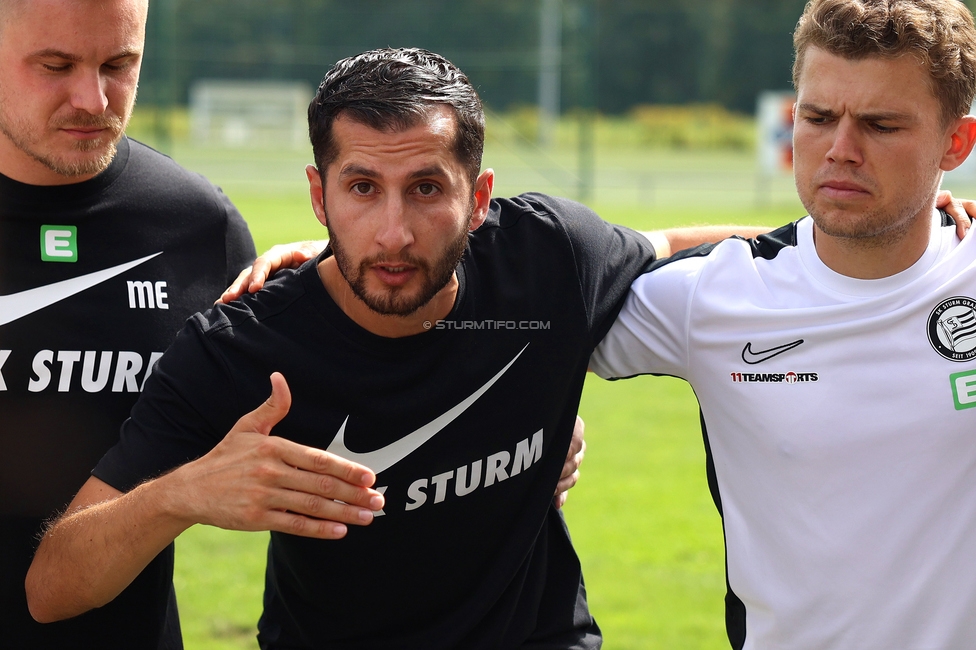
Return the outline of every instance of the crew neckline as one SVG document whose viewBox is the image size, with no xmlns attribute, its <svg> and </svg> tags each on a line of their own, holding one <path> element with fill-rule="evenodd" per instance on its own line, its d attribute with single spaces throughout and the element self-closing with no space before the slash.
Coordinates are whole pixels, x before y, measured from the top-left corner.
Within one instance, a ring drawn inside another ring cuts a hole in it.
<svg viewBox="0 0 976 650">
<path fill-rule="evenodd" d="M 855 278 L 838 273 L 827 266 L 820 258 L 815 248 L 813 219 L 808 216 L 800 220 L 797 224 L 798 249 L 802 262 L 814 279 L 835 293 L 857 298 L 880 296 L 903 287 L 921 277 L 951 249 L 951 244 L 954 237 L 954 227 L 943 227 L 942 212 L 934 210 L 932 216 L 932 226 L 928 243 L 921 257 L 907 269 L 893 275 L 876 279 L 865 279 Z"/>
</svg>

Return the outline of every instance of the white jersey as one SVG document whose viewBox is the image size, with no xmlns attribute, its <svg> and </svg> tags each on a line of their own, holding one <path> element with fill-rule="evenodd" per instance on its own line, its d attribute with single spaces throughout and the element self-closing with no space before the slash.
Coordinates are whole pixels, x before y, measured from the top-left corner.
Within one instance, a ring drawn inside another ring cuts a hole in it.
<svg viewBox="0 0 976 650">
<path fill-rule="evenodd" d="M 676 256 L 636 280 L 620 317 L 592 356 L 590 368 L 607 379 L 646 374 L 674 375 L 690 382 L 701 405 L 713 495 L 723 516 L 727 550 L 729 635 L 734 648 L 949 650 L 976 647 L 976 237 L 958 240 L 944 218 L 935 217 L 928 249 L 912 267 L 890 278 L 862 281 L 837 274 L 823 264 L 814 249 L 812 220 L 808 217 L 756 241 L 731 240 Z"/>
</svg>

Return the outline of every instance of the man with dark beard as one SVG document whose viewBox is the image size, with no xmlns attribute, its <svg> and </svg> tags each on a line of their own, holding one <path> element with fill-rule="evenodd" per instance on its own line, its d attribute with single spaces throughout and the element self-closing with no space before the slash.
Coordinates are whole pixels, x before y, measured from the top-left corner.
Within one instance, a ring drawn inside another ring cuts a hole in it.
<svg viewBox="0 0 976 650">
<path fill-rule="evenodd" d="M 154 371 L 117 447 L 105 457 L 40 548 L 27 583 L 32 612 L 39 621 L 58 620 L 107 603 L 170 541 L 195 522 L 242 530 L 272 530 L 260 640 L 263 648 L 482 647 L 596 648 L 600 631 L 589 614 L 578 560 L 552 496 L 566 456 L 590 352 L 607 330 L 632 279 L 655 254 L 639 234 L 607 224 L 582 205 L 541 195 L 492 200 L 493 171 L 480 169 L 485 125 L 480 100 L 466 77 L 448 61 L 424 50 L 379 50 L 341 61 L 327 75 L 308 114 L 316 166 L 307 167 L 313 209 L 330 234 L 331 248 L 301 269 L 269 283 L 262 292 L 192 319 Z"/>
</svg>

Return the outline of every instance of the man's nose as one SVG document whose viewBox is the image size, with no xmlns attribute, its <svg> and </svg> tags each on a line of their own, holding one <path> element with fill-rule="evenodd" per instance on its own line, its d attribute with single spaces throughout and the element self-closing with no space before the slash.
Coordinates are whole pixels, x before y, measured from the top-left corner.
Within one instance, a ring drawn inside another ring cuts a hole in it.
<svg viewBox="0 0 976 650">
<path fill-rule="evenodd" d="M 863 156 L 858 125 L 855 120 L 841 118 L 833 132 L 833 140 L 826 156 L 831 162 L 861 164 L 863 160 Z"/>
<path fill-rule="evenodd" d="M 81 69 L 75 76 L 71 90 L 70 102 L 73 108 L 84 111 L 92 115 L 102 115 L 108 107 L 108 100 L 106 88 L 107 80 L 96 70 Z"/>
<path fill-rule="evenodd" d="M 413 235 L 408 223 L 406 212 L 406 204 L 402 196 L 394 195 L 388 195 L 384 207 L 380 225 L 376 237 L 377 242 L 389 251 L 397 252 L 413 243 Z"/>
</svg>

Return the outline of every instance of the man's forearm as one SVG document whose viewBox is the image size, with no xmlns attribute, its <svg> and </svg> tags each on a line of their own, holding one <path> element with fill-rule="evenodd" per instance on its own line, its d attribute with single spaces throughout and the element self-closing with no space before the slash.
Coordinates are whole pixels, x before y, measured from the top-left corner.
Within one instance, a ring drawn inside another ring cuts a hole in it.
<svg viewBox="0 0 976 650">
<path fill-rule="evenodd" d="M 707 243 L 715 243 L 736 235 L 747 238 L 753 238 L 770 230 L 768 227 L 722 225 L 718 226 L 705 226 L 687 227 L 641 232 L 653 244 L 658 259 L 667 257 L 677 251 Z"/>
<path fill-rule="evenodd" d="M 376 475 L 367 468 L 324 451 L 270 435 L 272 428 L 287 414 L 292 400 L 285 379 L 278 373 L 271 374 L 272 397 L 239 420 L 209 453 L 123 495 L 97 478 L 90 478 L 73 500 L 66 515 L 48 531 L 35 556 L 26 583 L 29 607 L 35 619 L 44 622 L 68 618 L 108 602 L 121 592 L 158 553 L 185 529 L 198 522 L 232 530 L 269 530 L 322 539 L 337 539 L 346 535 L 348 525 L 368 525 L 385 504 L 382 494 L 370 488 Z"/>
<path fill-rule="evenodd" d="M 41 623 L 70 618 L 110 602 L 129 585 L 157 554 L 194 522 L 177 517 L 166 504 L 172 495 L 166 484 L 168 477 L 163 477 L 123 494 L 95 478 L 89 480 L 75 498 L 67 514 L 53 525 L 42 540 L 25 582 L 31 615 Z"/>
</svg>

